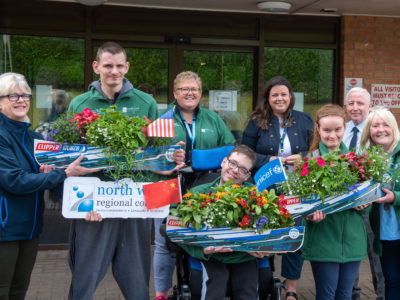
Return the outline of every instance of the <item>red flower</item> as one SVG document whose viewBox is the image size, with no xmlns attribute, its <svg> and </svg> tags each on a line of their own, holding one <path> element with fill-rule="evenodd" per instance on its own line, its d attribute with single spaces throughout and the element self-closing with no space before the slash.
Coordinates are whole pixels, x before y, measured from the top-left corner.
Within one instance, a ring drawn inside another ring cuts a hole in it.
<svg viewBox="0 0 400 300">
<path fill-rule="evenodd" d="M 248 226 L 249 225 L 250 217 L 247 215 L 245 215 L 242 220 L 242 222 L 239 222 L 239 226 L 242 227 Z"/>
<path fill-rule="evenodd" d="M 299 174 L 302 176 L 306 176 L 309 172 L 309 170 L 307 169 L 302 169 L 301 173 Z"/>
<path fill-rule="evenodd" d="M 249 205 L 247 205 L 247 201 L 243 199 L 240 199 L 240 202 L 243 208 L 245 208 Z"/>
<path fill-rule="evenodd" d="M 318 157 L 317 160 L 317 164 L 320 166 L 318 167 L 322 167 L 326 165 L 326 163 L 322 158 Z"/>
<path fill-rule="evenodd" d="M 281 202 L 282 201 L 285 199 L 285 195 L 281 194 L 279 197 Z"/>
<path fill-rule="evenodd" d="M 303 163 L 303 164 L 302 168 L 305 169 L 307 169 L 309 165 L 309 163 Z"/>
</svg>

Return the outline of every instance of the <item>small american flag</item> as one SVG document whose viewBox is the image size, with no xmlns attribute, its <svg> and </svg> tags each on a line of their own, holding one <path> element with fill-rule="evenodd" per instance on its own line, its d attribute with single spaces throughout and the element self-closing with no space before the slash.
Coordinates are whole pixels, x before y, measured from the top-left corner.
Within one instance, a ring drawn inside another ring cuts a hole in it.
<svg viewBox="0 0 400 300">
<path fill-rule="evenodd" d="M 169 110 L 160 117 L 153 122 L 147 126 L 147 136 L 150 137 L 174 137 L 174 123 L 173 112 L 173 108 Z"/>
</svg>

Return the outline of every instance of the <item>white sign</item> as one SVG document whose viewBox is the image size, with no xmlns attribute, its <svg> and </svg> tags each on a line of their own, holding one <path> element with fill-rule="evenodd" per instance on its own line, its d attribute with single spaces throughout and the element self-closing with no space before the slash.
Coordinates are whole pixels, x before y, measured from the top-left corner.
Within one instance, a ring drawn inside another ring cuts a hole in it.
<svg viewBox="0 0 400 300">
<path fill-rule="evenodd" d="M 400 85 L 394 85 L 376 84 L 372 84 L 371 87 L 371 101 L 372 105 L 380 105 L 391 108 L 400 108 Z"/>
<path fill-rule="evenodd" d="M 295 104 L 293 108 L 295 110 L 303 112 L 304 110 L 304 93 L 300 92 L 294 92 L 295 98 Z"/>
<path fill-rule="evenodd" d="M 36 85 L 36 108 L 51 108 L 52 106 L 52 86 L 50 85 Z"/>
<path fill-rule="evenodd" d="M 215 111 L 237 111 L 237 91 L 231 90 L 210 90 L 209 93 L 209 109 Z"/>
<path fill-rule="evenodd" d="M 157 209 L 147 210 L 142 186 L 149 183 L 136 183 L 129 179 L 124 179 L 118 182 L 106 181 L 102 181 L 95 177 L 70 177 L 65 180 L 64 185 L 62 213 L 65 218 L 85 218 L 88 212 L 93 210 L 101 214 L 102 218 L 165 218 L 169 213 L 169 205 Z"/>
<path fill-rule="evenodd" d="M 362 87 L 363 78 L 345 78 L 344 93 L 344 103 L 346 106 L 346 96 L 348 92 L 349 92 L 351 88 L 358 87 Z"/>
</svg>

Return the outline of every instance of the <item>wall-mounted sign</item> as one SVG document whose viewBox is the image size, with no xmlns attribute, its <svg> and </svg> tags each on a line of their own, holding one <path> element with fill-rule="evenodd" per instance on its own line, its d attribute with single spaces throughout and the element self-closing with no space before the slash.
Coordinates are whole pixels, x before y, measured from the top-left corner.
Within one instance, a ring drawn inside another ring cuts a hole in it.
<svg viewBox="0 0 400 300">
<path fill-rule="evenodd" d="M 237 111 L 237 91 L 231 90 L 210 90 L 209 93 L 209 109 L 215 111 Z"/>
<path fill-rule="evenodd" d="M 296 92 L 294 92 L 295 98 L 295 104 L 293 109 L 299 111 L 303 112 L 304 110 L 304 93 Z"/>
<path fill-rule="evenodd" d="M 378 84 L 372 84 L 371 87 L 371 101 L 372 105 L 380 105 L 391 108 L 400 108 L 400 85 Z"/>
<path fill-rule="evenodd" d="M 36 108 L 51 108 L 52 106 L 52 86 L 50 85 L 36 85 Z"/>
<path fill-rule="evenodd" d="M 346 104 L 346 96 L 350 89 L 356 87 L 362 87 L 363 78 L 345 78 L 344 87 L 344 104 Z"/>
</svg>

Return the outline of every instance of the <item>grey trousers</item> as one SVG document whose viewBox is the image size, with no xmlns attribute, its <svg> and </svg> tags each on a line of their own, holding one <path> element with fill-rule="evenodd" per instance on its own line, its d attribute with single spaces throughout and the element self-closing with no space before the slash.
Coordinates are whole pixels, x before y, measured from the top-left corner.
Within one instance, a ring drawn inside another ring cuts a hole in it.
<svg viewBox="0 0 400 300">
<path fill-rule="evenodd" d="M 70 238 L 70 250 L 69 261 L 72 274 L 72 279 L 69 294 L 69 300 L 91 300 L 99 283 L 104 277 L 111 262 L 112 265 L 112 272 L 124 296 L 128 300 L 149 300 L 149 287 L 151 256 L 151 229 L 152 219 L 105 219 L 101 222 L 87 222 L 84 220 L 75 220 L 71 223 Z"/>
<path fill-rule="evenodd" d="M 374 235 L 370 223 L 368 215 L 363 215 L 366 227 L 367 235 L 367 250 L 370 266 L 373 284 L 376 295 L 378 300 L 385 300 L 385 288 L 384 279 L 381 267 L 379 256 L 374 252 L 373 247 L 373 243 Z M 358 276 L 353 287 L 352 300 L 359 300 L 360 298 L 361 288 L 358 286 L 359 276 Z"/>
</svg>

